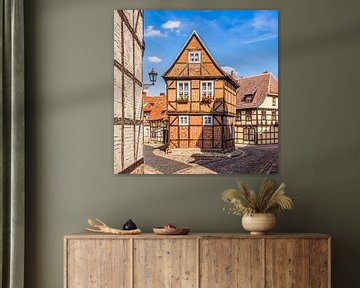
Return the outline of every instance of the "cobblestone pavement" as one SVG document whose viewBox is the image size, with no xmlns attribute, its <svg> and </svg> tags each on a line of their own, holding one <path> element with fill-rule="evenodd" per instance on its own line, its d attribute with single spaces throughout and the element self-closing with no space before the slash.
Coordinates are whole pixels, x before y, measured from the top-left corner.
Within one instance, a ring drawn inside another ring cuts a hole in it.
<svg viewBox="0 0 360 288">
<path fill-rule="evenodd" d="M 272 145 L 254 146 L 248 145 L 250 146 L 236 147 L 244 153 L 234 157 L 224 159 L 212 160 L 209 161 L 205 160 L 201 160 L 196 162 L 197 164 L 205 167 L 217 173 L 222 174 L 270 174 L 278 172 L 278 149 L 277 145 Z"/>
<path fill-rule="evenodd" d="M 148 174 L 270 174 L 278 172 L 278 149 L 277 145 L 250 146 L 237 146 L 234 151 L 227 153 L 203 152 L 198 149 L 175 149 L 167 155 L 159 145 L 145 145 L 145 173 Z"/>
<path fill-rule="evenodd" d="M 145 169 L 145 174 L 172 174 L 178 171 L 183 170 L 190 167 L 191 166 L 185 163 L 173 160 L 163 157 L 156 155 L 153 153 L 156 148 L 156 147 L 149 145 L 145 145 L 144 149 Z"/>
</svg>

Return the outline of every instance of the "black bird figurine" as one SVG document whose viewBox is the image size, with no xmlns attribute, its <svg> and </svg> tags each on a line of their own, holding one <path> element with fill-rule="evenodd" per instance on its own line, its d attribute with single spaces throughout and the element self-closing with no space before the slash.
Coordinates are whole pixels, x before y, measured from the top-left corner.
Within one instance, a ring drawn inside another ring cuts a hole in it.
<svg viewBox="0 0 360 288">
<path fill-rule="evenodd" d="M 129 219 L 123 226 L 123 230 L 133 230 L 137 229 L 137 228 L 136 224 L 131 220 L 133 219 Z"/>
</svg>

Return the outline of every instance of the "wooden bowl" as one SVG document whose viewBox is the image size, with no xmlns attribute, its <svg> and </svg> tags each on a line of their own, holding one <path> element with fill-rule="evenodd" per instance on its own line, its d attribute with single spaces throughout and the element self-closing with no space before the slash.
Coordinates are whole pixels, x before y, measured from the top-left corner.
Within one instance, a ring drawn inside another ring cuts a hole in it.
<svg viewBox="0 0 360 288">
<path fill-rule="evenodd" d="M 189 227 L 185 227 L 169 228 L 158 227 L 154 227 L 153 230 L 154 233 L 158 235 L 185 235 L 189 233 L 190 229 Z"/>
</svg>

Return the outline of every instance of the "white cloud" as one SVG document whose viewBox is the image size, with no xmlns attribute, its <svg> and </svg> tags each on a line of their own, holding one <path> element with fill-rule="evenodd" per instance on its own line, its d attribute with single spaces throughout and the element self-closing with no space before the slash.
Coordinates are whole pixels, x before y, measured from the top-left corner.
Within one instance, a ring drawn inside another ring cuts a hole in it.
<svg viewBox="0 0 360 288">
<path fill-rule="evenodd" d="M 277 24 L 278 26 L 277 18 L 273 17 L 273 13 L 272 13 L 269 11 L 260 11 L 255 14 L 253 20 L 252 18 L 251 26 L 256 29 L 259 30 L 267 30 L 265 31 L 273 30 L 277 30 Z"/>
<path fill-rule="evenodd" d="M 265 34 L 258 35 L 251 38 L 243 41 L 242 44 L 250 44 L 265 41 L 277 38 L 278 37 L 277 33 L 263 33 Z"/>
<path fill-rule="evenodd" d="M 150 56 L 146 58 L 150 61 L 148 62 L 155 63 L 159 63 L 163 60 L 162 59 L 156 56 Z"/>
<path fill-rule="evenodd" d="M 180 21 L 170 20 L 168 21 L 163 24 L 162 25 L 161 27 L 165 29 L 175 29 L 180 27 L 181 26 L 181 22 Z"/>
<path fill-rule="evenodd" d="M 263 11 L 255 12 L 254 16 L 248 23 L 244 25 L 244 28 L 248 27 L 250 32 L 244 37 L 241 43 L 245 45 L 275 39 L 278 37 L 278 20 L 276 16 L 273 11 Z"/>
<path fill-rule="evenodd" d="M 236 77 L 237 77 L 238 73 L 238 71 L 234 68 L 230 66 L 223 66 L 220 68 L 226 72 L 226 73 L 230 75 L 232 71 L 234 72 Z"/>
<path fill-rule="evenodd" d="M 165 33 L 164 35 L 160 30 L 155 29 L 155 27 L 153 26 L 147 26 L 147 28 L 145 30 L 145 36 L 148 37 L 166 37 Z"/>
</svg>

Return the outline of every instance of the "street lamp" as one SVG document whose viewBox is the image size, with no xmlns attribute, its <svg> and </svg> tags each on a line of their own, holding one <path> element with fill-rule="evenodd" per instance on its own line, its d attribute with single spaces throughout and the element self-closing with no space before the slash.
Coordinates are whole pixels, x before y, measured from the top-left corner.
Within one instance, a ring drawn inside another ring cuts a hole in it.
<svg viewBox="0 0 360 288">
<path fill-rule="evenodd" d="M 144 82 L 143 86 L 145 90 L 146 89 L 155 84 L 157 77 L 158 74 L 154 69 L 153 67 L 149 73 L 148 72 L 149 78 L 151 83 L 149 84 L 145 84 Z"/>
</svg>

